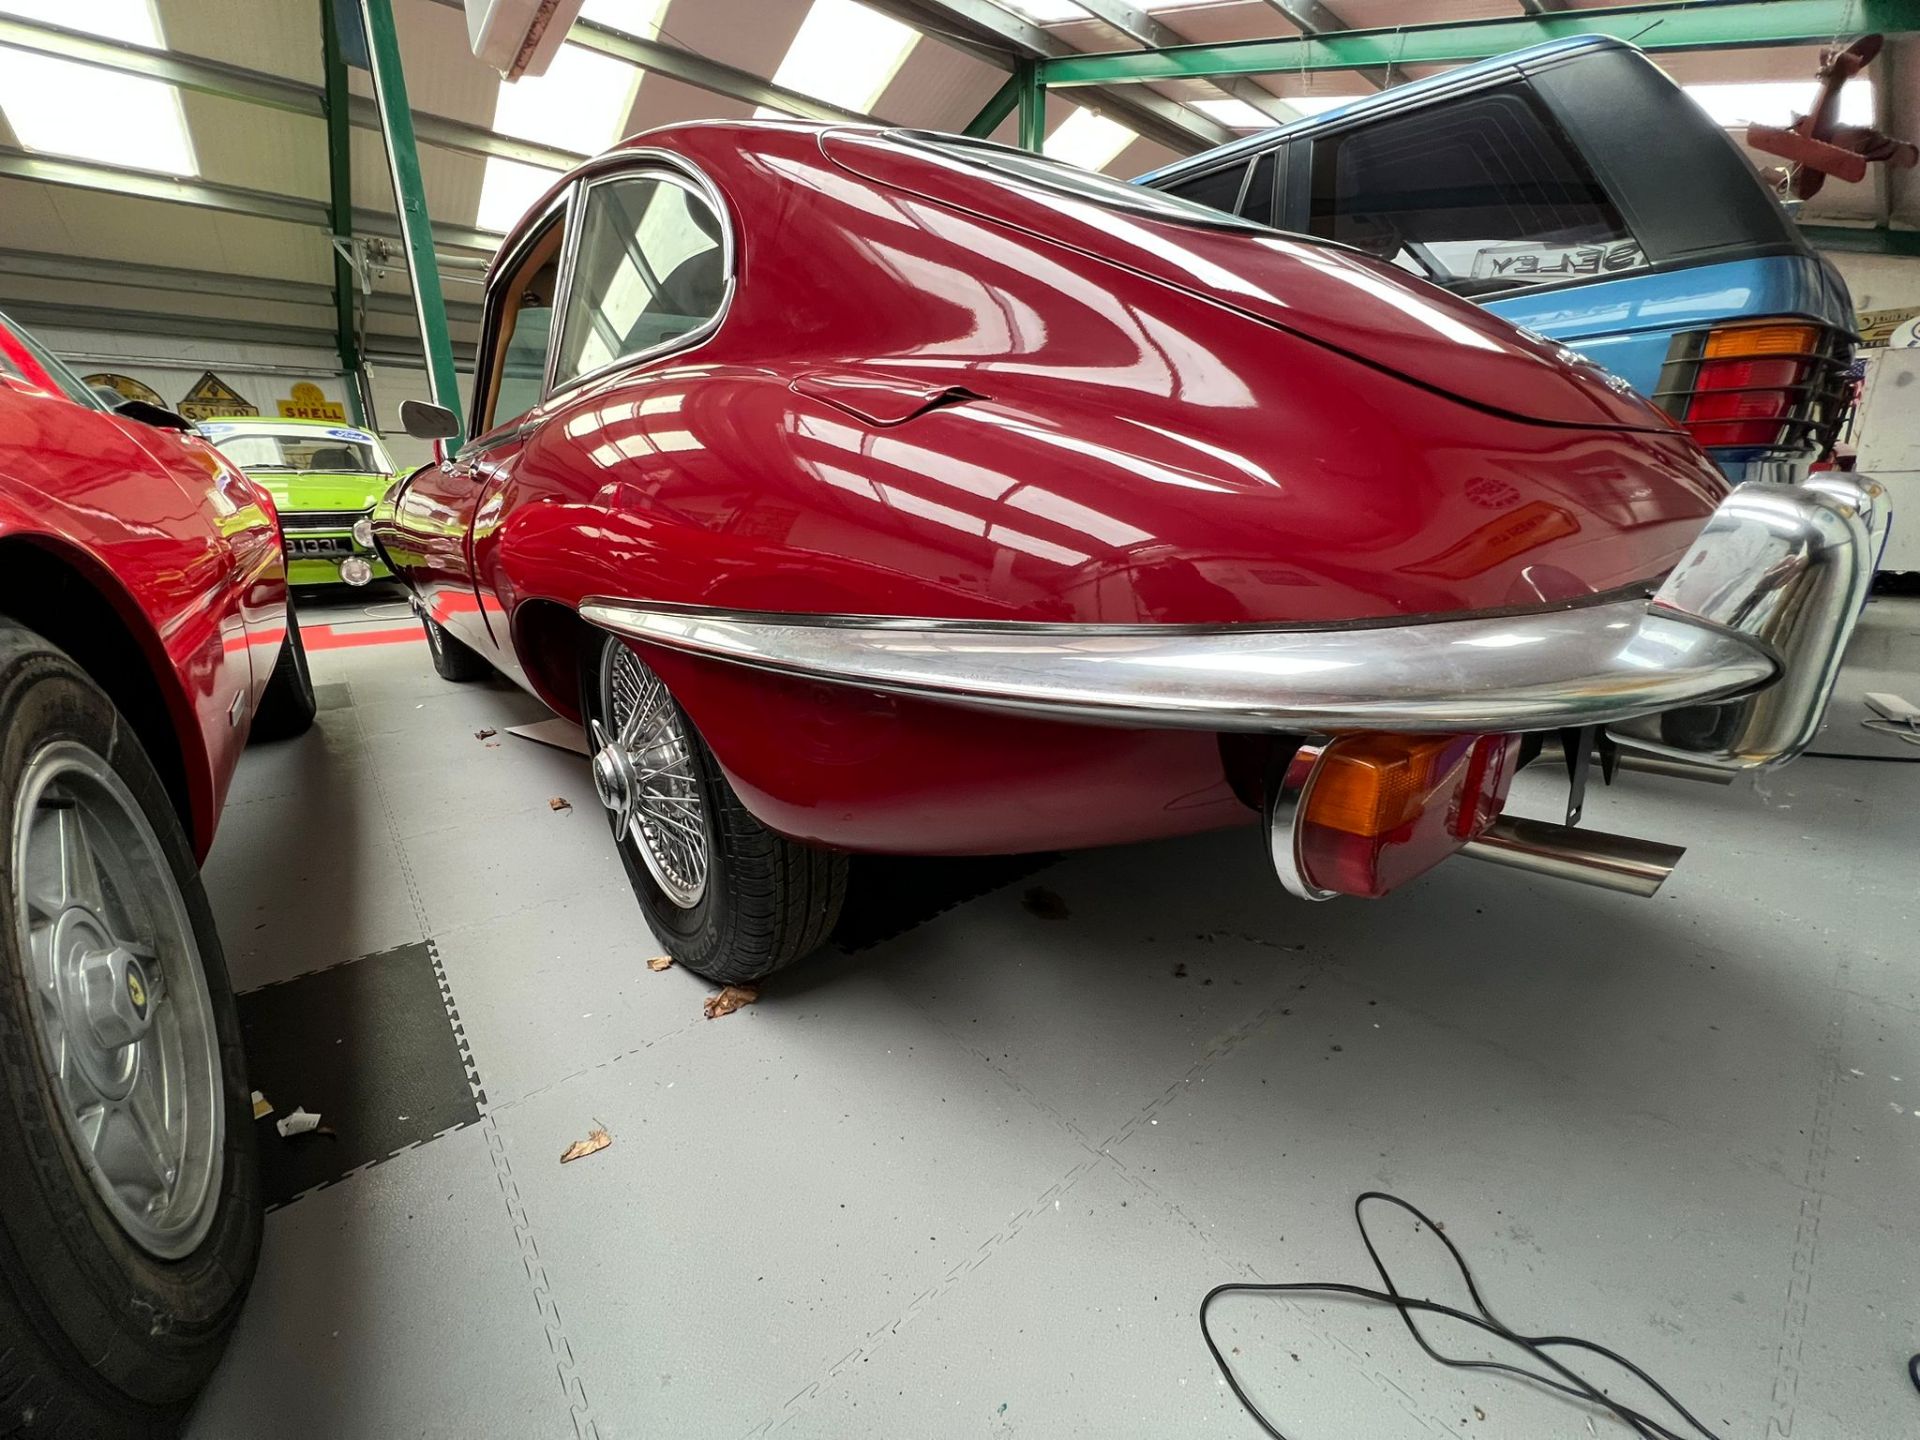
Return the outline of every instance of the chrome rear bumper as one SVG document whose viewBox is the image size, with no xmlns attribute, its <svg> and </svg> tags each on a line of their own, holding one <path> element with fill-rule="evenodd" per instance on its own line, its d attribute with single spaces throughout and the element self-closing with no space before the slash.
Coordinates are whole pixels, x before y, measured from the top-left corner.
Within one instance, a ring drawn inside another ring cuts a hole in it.
<svg viewBox="0 0 1920 1440">
<path fill-rule="evenodd" d="M 1126 727 L 1330 734 L 1352 731 L 1509 733 L 1606 724 L 1627 744 L 1733 769 L 1780 762 L 1803 750 L 1819 720 L 1886 534 L 1885 492 L 1864 477 L 1833 476 L 1811 486 L 1748 485 L 1737 488 L 1712 516 L 1686 557 L 1653 597 L 1510 615 L 1318 627 L 1083 625 L 746 612 L 600 597 L 583 600 L 579 612 L 591 623 L 634 640 L 785 675 L 975 708 Z M 1659 725 L 1662 711 L 1721 717 L 1699 746 Z"/>
<path fill-rule="evenodd" d="M 1856 621 L 1865 605 L 1892 521 L 1886 489 L 1868 476 L 1824 473 L 1797 487 L 1754 482 L 1735 489 L 1652 600 L 1649 611 L 1725 628 L 1766 646 L 1782 662 L 1779 681 L 1730 703 L 1652 713 L 1610 726 L 1611 735 L 1626 745 L 1667 757 L 1736 771 L 1782 764 L 1803 752 L 1819 728 Z"/>
</svg>

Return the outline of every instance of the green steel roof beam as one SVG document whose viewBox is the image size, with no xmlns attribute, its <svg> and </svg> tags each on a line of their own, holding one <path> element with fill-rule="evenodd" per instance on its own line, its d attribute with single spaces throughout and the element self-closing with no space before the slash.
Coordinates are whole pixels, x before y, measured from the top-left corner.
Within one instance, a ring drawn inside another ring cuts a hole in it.
<svg viewBox="0 0 1920 1440">
<path fill-rule="evenodd" d="M 335 240 L 351 242 L 353 234 L 349 92 L 345 61 L 341 49 L 334 0 L 318 0 L 321 13 L 326 128 L 328 139 L 329 221 Z M 358 279 L 353 265 L 336 244 L 332 257 L 332 297 L 335 314 L 336 343 L 354 424 L 367 424 L 357 337 L 356 298 Z"/>
<path fill-rule="evenodd" d="M 1166 50 L 1059 56 L 1041 61 L 1042 81 L 1050 87 L 1404 65 L 1452 64 L 1490 58 L 1546 41 L 1588 34 L 1612 35 L 1652 52 L 1830 43 L 1835 37 L 1867 32 L 1904 33 L 1920 29 L 1920 0 L 1695 0 L 1384 29 L 1352 30 L 1311 36 L 1180 47 Z"/>
<path fill-rule="evenodd" d="M 1184 38 L 1148 11 L 1126 0 L 1075 0 L 1088 15 L 1150 48 L 1165 48 L 1187 43 Z M 1277 123 L 1285 123 L 1301 117 L 1299 112 L 1256 82 L 1246 77 L 1227 77 L 1215 86 L 1226 95 L 1250 105 L 1266 118 Z M 1347 28 L 1327 12 L 1332 22 L 1330 28 Z M 1326 10 L 1315 0 L 1311 0 L 1317 10 Z"/>
<path fill-rule="evenodd" d="M 1267 0 L 1267 2 L 1299 30 L 1305 36 L 1344 32 L 1355 28 L 1333 12 L 1320 0 Z M 1386 88 L 1387 80 L 1385 74 L 1368 71 L 1357 71 L 1358 76 L 1362 82 L 1377 90 Z"/>
<path fill-rule="evenodd" d="M 1018 92 L 1019 128 L 1019 143 L 1022 148 L 1035 153 L 1043 151 L 1046 132 L 1046 90 L 1038 81 L 1038 63 L 1033 60 L 1024 60 L 1018 63 L 1014 77 Z"/>
<path fill-rule="evenodd" d="M 422 347 L 426 355 L 430 392 L 435 403 L 461 417 L 462 411 L 432 227 L 426 202 L 400 50 L 390 0 L 359 0 L 359 11 L 366 38 L 375 98 L 382 116 L 382 129 L 409 272 Z"/>
<path fill-rule="evenodd" d="M 939 43 L 968 51 L 990 63 L 1008 69 L 1020 58 L 1063 56 L 1075 53 L 1067 42 L 989 0 L 861 0 L 864 5 L 911 26 Z M 1187 155 L 1234 139 L 1234 132 L 1197 111 L 1148 89 L 1131 90 L 1119 86 L 1084 102 L 1148 140 Z"/>
<path fill-rule="evenodd" d="M 1019 106 L 1021 91 L 1021 77 L 1017 72 L 1006 80 L 967 125 L 961 133 L 976 138 L 987 138 Z"/>
</svg>

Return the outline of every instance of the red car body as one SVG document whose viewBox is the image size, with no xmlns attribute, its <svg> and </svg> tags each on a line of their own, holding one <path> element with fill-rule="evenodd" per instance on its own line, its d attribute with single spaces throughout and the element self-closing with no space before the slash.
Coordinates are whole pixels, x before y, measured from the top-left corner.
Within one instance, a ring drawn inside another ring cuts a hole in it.
<svg viewBox="0 0 1920 1440">
<path fill-rule="evenodd" d="M 21 621 L 67 651 L 102 686 L 137 732 L 173 798 L 199 859 L 211 845 L 224 796 L 285 636 L 287 594 L 278 522 L 269 496 L 196 434 L 145 424 L 109 410 L 0 317 L 0 613 Z"/>
<path fill-rule="evenodd" d="M 483 373 L 519 261 L 556 212 L 576 224 L 582 192 L 604 178 L 664 167 L 703 187 L 725 228 L 729 294 L 717 323 L 681 343 L 556 385 L 527 413 L 490 429 L 478 419 L 455 456 L 400 483 L 374 528 L 429 617 L 565 715 L 580 715 L 579 655 L 599 598 L 689 616 L 908 626 L 917 621 L 1105 636 L 1302 627 L 1327 632 L 1468 615 L 1545 614 L 1648 593 L 1687 553 L 1728 488 L 1689 437 L 1594 366 L 1437 289 L 1341 247 L 1155 207 L 1153 197 L 1076 196 L 1073 182 L 1023 181 L 1010 151 L 983 165 L 945 138 L 783 124 L 713 123 L 651 133 L 569 175 L 504 245 L 489 287 Z M 625 631 L 698 729 L 751 815 L 781 835 L 835 849 L 944 855 L 1097 845 L 1244 823 L 1259 804 L 1260 760 L 1235 749 L 1235 724 L 1077 723 L 1057 707 L 972 703 L 810 671 L 803 662 Z"/>
</svg>

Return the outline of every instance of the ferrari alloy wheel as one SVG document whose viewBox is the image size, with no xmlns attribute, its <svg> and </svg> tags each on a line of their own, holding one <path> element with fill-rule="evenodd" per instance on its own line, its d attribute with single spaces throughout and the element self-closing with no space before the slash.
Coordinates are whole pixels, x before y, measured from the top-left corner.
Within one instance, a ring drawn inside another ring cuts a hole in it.
<svg viewBox="0 0 1920 1440">
<path fill-rule="evenodd" d="M 146 1437 L 168 1434 L 217 1361 L 243 1300 L 257 1258 L 262 1220 L 239 1024 L 210 910 L 180 821 L 139 741 L 105 695 L 64 655 L 22 628 L 0 620 L 0 1156 L 0 1393 L 8 1408 L 0 1432 L 27 1414 L 37 1434 Z"/>
<path fill-rule="evenodd" d="M 196 1248 L 211 1223 L 222 1163 L 223 1111 L 219 1101 L 219 1056 L 202 964 L 182 900 L 166 869 L 157 838 L 125 784 L 103 758 L 73 741 L 56 741 L 36 753 L 19 785 L 11 849 L 11 892 L 17 898 L 34 1029 L 68 1136 L 103 1204 L 132 1241 L 157 1258 L 174 1260 Z"/>
<path fill-rule="evenodd" d="M 844 903 L 847 858 L 767 831 L 741 804 L 698 732 L 657 674 L 620 638 L 607 637 L 596 646 L 583 670 L 583 707 L 590 737 L 593 779 L 627 874 L 649 922 L 678 962 L 691 971 L 722 983 L 751 983 L 823 945 Z"/>
</svg>

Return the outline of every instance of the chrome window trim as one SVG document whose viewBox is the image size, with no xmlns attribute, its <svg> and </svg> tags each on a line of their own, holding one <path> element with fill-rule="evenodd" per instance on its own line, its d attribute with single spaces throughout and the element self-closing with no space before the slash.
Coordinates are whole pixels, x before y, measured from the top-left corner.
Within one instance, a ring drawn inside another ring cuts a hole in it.
<svg viewBox="0 0 1920 1440">
<path fill-rule="evenodd" d="M 765 671 L 879 693 L 1092 724 L 1234 732 L 1331 734 L 1352 731 L 1512 733 L 1595 725 L 1615 726 L 1624 743 L 1734 770 L 1776 764 L 1798 755 L 1818 727 L 1848 637 L 1865 597 L 1890 520 L 1883 489 L 1865 477 L 1832 477 L 1816 488 L 1751 484 L 1731 492 L 1652 599 L 1620 599 L 1586 606 L 1356 627 L 1074 625 L 756 612 L 589 596 L 578 608 L 589 622 L 634 640 Z M 1642 717 L 1701 706 L 1722 706 L 1726 721 L 1700 744 L 1682 749 Z"/>
<path fill-rule="evenodd" d="M 491 360 L 500 342 L 498 298 L 504 286 L 548 226 L 557 218 L 562 227 L 562 251 L 560 272 L 556 276 L 556 299 L 564 292 L 566 251 L 575 233 L 573 204 L 580 187 L 576 181 L 570 181 L 529 224 L 523 220 L 519 237 L 511 249 L 497 256 L 488 277 L 481 320 L 481 332 L 475 355 L 475 382 L 467 419 L 469 431 L 459 450 L 463 456 L 476 449 L 492 448 L 482 442 L 503 443 L 512 437 L 504 433 L 510 425 L 516 427 L 545 402 L 553 371 L 554 348 L 551 338 L 542 377 L 542 398 L 520 416 L 480 429 L 484 409 L 494 399 L 483 387 L 491 369 Z"/>
<path fill-rule="evenodd" d="M 689 162 L 670 151 L 650 149 L 618 152 L 623 165 L 586 176 L 573 187 L 578 197 L 567 219 L 569 229 L 557 295 L 560 324 L 548 357 L 547 390 L 541 405 L 611 374 L 666 356 L 696 349 L 713 336 L 729 314 L 737 288 L 737 253 L 732 216 L 711 180 Z M 652 178 L 661 179 L 684 188 L 708 206 L 718 223 L 725 284 L 720 306 L 712 317 L 680 337 L 614 359 L 562 381 L 556 376 L 559 357 L 564 344 L 566 314 L 570 304 L 585 213 L 592 191 L 605 185 Z"/>
</svg>

